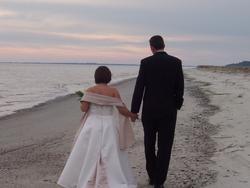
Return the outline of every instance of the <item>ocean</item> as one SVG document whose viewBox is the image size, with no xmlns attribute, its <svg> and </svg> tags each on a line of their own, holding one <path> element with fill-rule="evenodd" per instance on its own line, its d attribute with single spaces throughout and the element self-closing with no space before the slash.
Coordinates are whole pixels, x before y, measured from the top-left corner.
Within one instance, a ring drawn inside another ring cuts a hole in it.
<svg viewBox="0 0 250 188">
<path fill-rule="evenodd" d="M 58 97 L 65 96 L 76 92 L 77 91 L 82 90 L 94 84 L 94 71 L 100 65 L 82 64 L 53 64 L 31 63 L 0 63 L 0 117 L 12 114 L 19 110 L 31 108 L 39 104 L 49 101 Z M 136 76 L 138 72 L 139 66 L 121 65 L 107 65 L 110 69 L 112 73 L 112 83 L 113 83 Z"/>
</svg>

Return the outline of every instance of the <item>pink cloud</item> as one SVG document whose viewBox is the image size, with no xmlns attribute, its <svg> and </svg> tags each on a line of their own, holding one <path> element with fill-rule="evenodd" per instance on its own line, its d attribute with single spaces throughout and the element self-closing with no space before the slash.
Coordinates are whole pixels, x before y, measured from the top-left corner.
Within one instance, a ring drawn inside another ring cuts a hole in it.
<svg viewBox="0 0 250 188">
<path fill-rule="evenodd" d="M 88 61 L 108 61 L 129 60 L 137 58 L 140 54 L 137 54 L 145 52 L 139 48 L 119 47 L 120 48 L 110 47 L 98 47 L 92 48 L 84 47 L 66 46 L 62 47 L 61 45 L 57 47 L 45 47 L 47 48 L 39 47 L 0 47 L 0 52 L 1 60 L 12 59 L 13 61 L 17 60 L 21 60 L 28 61 L 26 60 L 37 61 L 58 61 L 62 60 L 83 61 L 83 62 Z M 141 54 L 142 57 L 145 54 Z"/>
<path fill-rule="evenodd" d="M 0 9 L 0 17 L 9 17 L 17 15 L 17 13 L 13 11 L 2 9 Z"/>
</svg>

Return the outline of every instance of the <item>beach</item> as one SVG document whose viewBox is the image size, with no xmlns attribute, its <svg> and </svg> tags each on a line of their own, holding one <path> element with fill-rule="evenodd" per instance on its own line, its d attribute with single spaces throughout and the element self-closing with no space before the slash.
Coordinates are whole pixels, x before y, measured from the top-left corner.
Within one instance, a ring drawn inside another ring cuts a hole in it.
<svg viewBox="0 0 250 188">
<path fill-rule="evenodd" d="M 211 158 L 212 164 L 209 168 L 217 173 L 216 182 L 206 187 L 209 188 L 232 188 L 245 188 L 250 187 L 250 124 L 250 68 L 240 68 L 210 67 L 206 68 L 188 70 L 188 76 L 193 79 L 193 82 L 199 82 L 201 90 L 209 97 L 210 105 L 216 106 L 217 110 L 209 119 L 209 123 L 213 125 L 216 130 L 215 134 L 211 135 L 211 139 L 215 142 L 215 150 Z"/>
<path fill-rule="evenodd" d="M 168 178 L 166 184 L 167 188 L 215 187 L 226 188 L 230 187 L 245 188 L 250 186 L 248 179 L 250 175 L 250 150 L 249 103 L 249 86 L 250 76 L 245 74 L 231 74 L 205 70 L 189 69 L 185 71 L 185 99 L 183 108 L 179 111 L 177 120 L 175 140 L 172 155 Z M 70 152 L 75 133 L 79 127 L 81 115 L 79 104 L 79 97 L 75 95 L 68 95 L 30 109 L 21 111 L 0 119 L 0 188 L 59 188 L 56 182 L 64 166 Z M 128 151 L 132 167 L 137 179 L 139 188 L 148 188 L 145 166 L 143 139 L 143 130 L 140 120 L 133 125 L 136 138 L 136 143 Z M 130 107 L 131 99 L 135 82 L 134 78 L 116 84 L 126 105 Z"/>
</svg>

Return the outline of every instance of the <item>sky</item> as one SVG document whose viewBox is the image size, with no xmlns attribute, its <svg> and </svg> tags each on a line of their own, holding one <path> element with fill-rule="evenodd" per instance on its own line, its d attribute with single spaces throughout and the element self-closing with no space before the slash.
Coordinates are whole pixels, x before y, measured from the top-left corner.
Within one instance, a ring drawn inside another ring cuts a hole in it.
<svg viewBox="0 0 250 188">
<path fill-rule="evenodd" d="M 199 65 L 203 64 L 218 65 L 223 65 L 231 63 L 236 63 L 245 60 L 250 60 L 250 26 L 249 22 L 250 14 L 249 8 L 250 4 L 249 0 L 160 0 L 128 0 L 124 1 L 114 0 L 0 0 L 0 62 L 68 62 L 73 63 L 88 62 L 111 63 L 125 63 L 138 64 L 142 58 L 151 55 L 148 41 L 151 36 L 158 34 L 163 36 L 166 44 L 166 52 L 180 58 L 184 65 Z"/>
</svg>

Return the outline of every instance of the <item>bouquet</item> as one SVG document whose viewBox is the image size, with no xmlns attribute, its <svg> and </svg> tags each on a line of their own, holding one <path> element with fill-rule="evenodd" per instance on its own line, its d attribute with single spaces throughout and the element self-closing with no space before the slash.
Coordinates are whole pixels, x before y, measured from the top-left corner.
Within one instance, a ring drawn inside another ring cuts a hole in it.
<svg viewBox="0 0 250 188">
<path fill-rule="evenodd" d="M 75 94 L 80 97 L 80 100 L 84 95 L 85 94 L 81 91 L 76 91 Z"/>
</svg>

